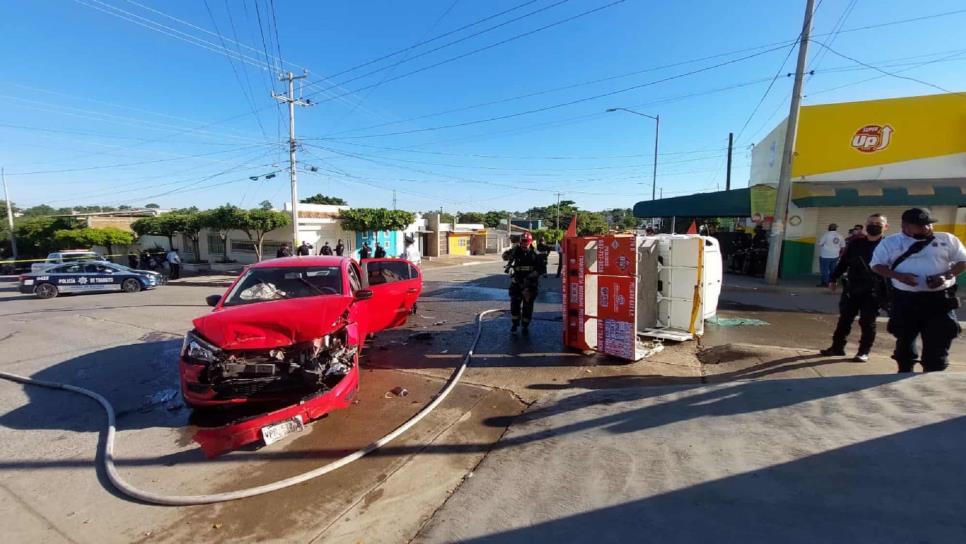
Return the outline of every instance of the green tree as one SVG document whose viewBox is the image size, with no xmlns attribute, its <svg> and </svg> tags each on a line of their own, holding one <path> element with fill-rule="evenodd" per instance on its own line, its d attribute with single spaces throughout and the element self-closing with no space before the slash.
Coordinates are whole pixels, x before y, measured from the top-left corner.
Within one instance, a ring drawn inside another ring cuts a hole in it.
<svg viewBox="0 0 966 544">
<path fill-rule="evenodd" d="M 223 243 L 224 251 L 223 262 L 228 262 L 228 235 L 231 230 L 240 230 L 245 222 L 245 212 L 237 207 L 230 204 L 226 204 L 217 208 L 204 212 L 202 224 L 206 227 L 217 232 Z"/>
<path fill-rule="evenodd" d="M 149 203 L 144 206 L 144 207 L 148 209 L 159 209 L 160 207 L 158 204 L 154 203 Z"/>
<path fill-rule="evenodd" d="M 189 239 L 192 246 L 192 254 L 196 262 L 200 260 L 200 247 L 199 243 L 200 235 L 200 231 L 204 228 L 206 223 L 205 212 L 194 211 L 190 212 L 180 211 L 176 212 L 181 214 L 185 217 L 182 227 L 182 234 Z"/>
<path fill-rule="evenodd" d="M 260 209 L 256 208 L 243 213 L 243 220 L 238 228 L 244 232 L 253 243 L 255 247 L 256 257 L 258 261 L 262 261 L 262 247 L 264 239 L 267 233 L 273 230 L 289 225 L 291 221 L 291 215 L 286 212 Z"/>
<path fill-rule="evenodd" d="M 145 217 L 134 221 L 131 225 L 132 230 L 140 236 L 148 235 L 163 236 L 167 237 L 169 242 L 169 248 L 174 248 L 174 236 L 187 230 L 187 223 L 189 214 L 178 212 L 171 212 L 157 216 Z"/>
<path fill-rule="evenodd" d="M 506 220 L 508 216 L 508 213 L 504 211 L 489 211 L 484 214 L 482 221 L 485 227 L 490 228 L 495 228 L 499 226 L 501 222 Z"/>
<path fill-rule="evenodd" d="M 19 253 L 24 257 L 44 257 L 49 253 L 60 248 L 54 238 L 54 233 L 59 230 L 70 229 L 71 225 L 67 218 L 56 217 L 22 217 L 15 220 L 14 231 L 17 239 Z"/>
<path fill-rule="evenodd" d="M 53 239 L 62 247 L 84 247 L 101 246 L 107 248 L 108 259 L 112 259 L 115 246 L 129 246 L 135 241 L 135 234 L 113 227 L 99 228 L 63 229 L 54 232 Z"/>
<path fill-rule="evenodd" d="M 119 205 L 117 208 L 118 211 L 127 211 L 132 209 L 132 206 L 128 205 Z"/>
<path fill-rule="evenodd" d="M 343 229 L 358 232 L 383 231 L 396 231 L 403 230 L 414 221 L 416 215 L 411 212 L 400 210 L 390 210 L 383 208 L 356 208 L 341 211 L 340 219 Z"/>
<path fill-rule="evenodd" d="M 485 215 L 481 212 L 463 212 L 459 214 L 459 223 L 484 223 Z"/>
<path fill-rule="evenodd" d="M 615 208 L 602 212 L 606 216 L 607 220 L 610 225 L 624 230 L 628 230 L 636 228 L 639 223 L 638 218 L 634 217 L 633 212 L 630 208 Z"/>
<path fill-rule="evenodd" d="M 259 205 L 260 208 L 264 210 L 271 210 L 274 208 L 273 207 L 272 203 L 268 200 L 263 200 Z"/>
<path fill-rule="evenodd" d="M 547 228 L 549 229 L 541 229 L 533 232 L 534 241 L 537 242 L 542 238 L 549 244 L 553 244 L 562 240 L 565 233 L 566 232 L 562 229 Z"/>
<path fill-rule="evenodd" d="M 348 205 L 347 201 L 341 198 L 328 196 L 319 193 L 317 194 L 300 200 L 301 203 L 328 205 L 338 205 L 343 206 Z"/>
<path fill-rule="evenodd" d="M 3 225 L 6 226 L 5 222 L 7 218 L 7 214 L 6 201 L 0 198 L 0 218 L 4 221 Z M 11 208 L 15 216 L 21 210 L 14 204 L 16 203 L 10 202 Z"/>
<path fill-rule="evenodd" d="M 56 214 L 59 211 L 48 205 L 43 204 L 35 206 L 23 210 L 23 215 L 27 217 L 34 216 L 47 216 Z"/>
<path fill-rule="evenodd" d="M 601 212 L 577 211 L 577 232 L 579 236 L 586 236 L 591 235 L 606 234 L 609 230 L 606 218 Z"/>
</svg>

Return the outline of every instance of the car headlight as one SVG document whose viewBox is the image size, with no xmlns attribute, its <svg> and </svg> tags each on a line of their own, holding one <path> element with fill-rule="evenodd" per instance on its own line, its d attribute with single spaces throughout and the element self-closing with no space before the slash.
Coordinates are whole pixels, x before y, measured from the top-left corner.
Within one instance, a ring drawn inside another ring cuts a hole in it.
<svg viewBox="0 0 966 544">
<path fill-rule="evenodd" d="M 219 348 L 204 340 L 192 331 L 189 331 L 185 336 L 182 347 L 181 355 L 186 361 L 205 364 L 215 362 L 219 359 L 221 352 Z"/>
</svg>

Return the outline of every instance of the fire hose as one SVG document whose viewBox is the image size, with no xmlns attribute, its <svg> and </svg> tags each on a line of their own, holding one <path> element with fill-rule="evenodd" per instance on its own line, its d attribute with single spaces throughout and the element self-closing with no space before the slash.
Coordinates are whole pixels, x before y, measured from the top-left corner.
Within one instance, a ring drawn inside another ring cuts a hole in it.
<svg viewBox="0 0 966 544">
<path fill-rule="evenodd" d="M 182 506 L 208 504 L 243 499 L 276 491 L 302 483 L 327 474 L 347 465 L 382 447 L 400 436 L 434 410 L 452 391 L 458 383 L 471 360 L 482 333 L 483 316 L 506 311 L 499 309 L 490 309 L 479 313 L 475 318 L 477 329 L 473 340 L 461 363 L 451 375 L 445 386 L 429 404 L 388 434 L 360 449 L 337 460 L 306 472 L 264 485 L 227 492 L 204 495 L 163 495 L 140 489 L 130 484 L 121 477 L 114 463 L 115 415 L 113 407 L 105 397 L 91 390 L 67 384 L 35 379 L 0 371 L 0 378 L 23 384 L 73 392 L 92 398 L 100 404 L 107 416 L 107 433 L 103 448 L 103 464 L 110 482 L 123 494 L 148 503 L 169 506 Z"/>
</svg>

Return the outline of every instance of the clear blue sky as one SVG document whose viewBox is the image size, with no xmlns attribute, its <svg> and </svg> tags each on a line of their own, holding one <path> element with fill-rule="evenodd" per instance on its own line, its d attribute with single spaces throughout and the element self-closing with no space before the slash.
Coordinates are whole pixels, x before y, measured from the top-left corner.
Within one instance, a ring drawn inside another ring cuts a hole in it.
<svg viewBox="0 0 966 544">
<path fill-rule="evenodd" d="M 628 207 L 650 195 L 654 121 L 621 112 L 603 113 L 607 107 L 626 107 L 662 117 L 657 186 L 668 196 L 723 188 L 727 132 L 740 133 L 776 72 L 781 74 L 737 141 L 732 183 L 743 187 L 748 180 L 749 148 L 786 115 L 795 52 L 782 70 L 789 46 L 767 51 L 798 36 L 805 0 L 687 1 L 629 0 L 580 16 L 613 0 L 461 0 L 379 1 L 207 0 L 176 1 L 142 0 L 34 0 L 0 3 L 0 162 L 6 169 L 12 199 L 17 205 L 117 204 L 209 207 L 228 202 L 250 208 L 267 199 L 278 207 L 288 198 L 287 168 L 287 117 L 268 94 L 282 88 L 265 65 L 280 55 L 287 69 L 309 72 L 304 94 L 319 103 L 296 111 L 301 164 L 319 171 L 300 173 L 300 195 L 322 193 L 343 197 L 355 206 L 391 206 L 395 188 L 400 209 L 458 211 L 525 208 L 555 202 L 557 192 L 586 209 Z M 965 9 L 961 0 L 822 0 L 815 17 L 814 33 L 842 54 L 956 91 L 966 90 L 966 12 L 862 30 L 850 29 Z M 806 104 L 936 93 L 936 89 L 859 66 L 812 44 Z M 347 73 L 343 71 L 505 11 L 489 20 Z M 757 53 L 755 57 L 652 85 L 645 84 Z M 716 58 L 648 71 L 644 70 L 731 52 Z M 516 18 L 520 19 L 454 44 L 447 44 Z M 278 171 L 275 179 L 247 179 Z M 236 59 L 230 63 L 221 46 L 225 44 Z M 514 38 L 572 17 L 571 21 Z M 589 98 L 636 86 L 608 97 Z"/>
</svg>

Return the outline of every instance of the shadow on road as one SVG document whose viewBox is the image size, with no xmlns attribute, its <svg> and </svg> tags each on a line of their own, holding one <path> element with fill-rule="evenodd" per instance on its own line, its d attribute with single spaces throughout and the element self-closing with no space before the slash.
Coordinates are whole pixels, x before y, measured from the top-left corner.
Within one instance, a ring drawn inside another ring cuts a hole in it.
<svg viewBox="0 0 966 544">
<path fill-rule="evenodd" d="M 824 452 L 820 454 L 642 499 L 473 539 L 461 541 L 474 543 L 587 542 L 639 542 L 642 535 L 655 542 L 910 542 L 966 542 L 966 526 L 961 513 L 966 506 L 960 477 L 964 467 L 961 454 L 966 428 L 966 416 Z M 864 382 L 866 378 L 852 378 L 848 381 Z"/>
</svg>

